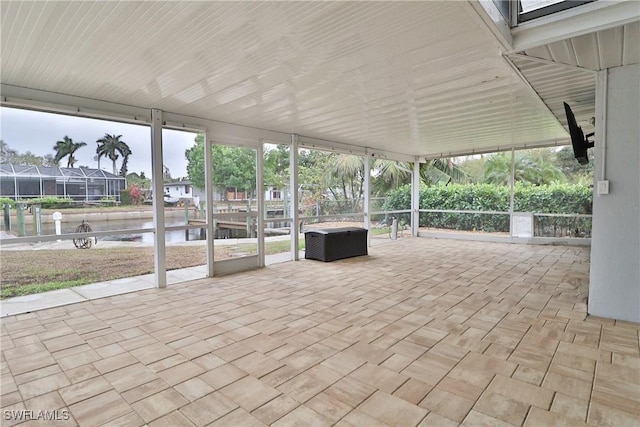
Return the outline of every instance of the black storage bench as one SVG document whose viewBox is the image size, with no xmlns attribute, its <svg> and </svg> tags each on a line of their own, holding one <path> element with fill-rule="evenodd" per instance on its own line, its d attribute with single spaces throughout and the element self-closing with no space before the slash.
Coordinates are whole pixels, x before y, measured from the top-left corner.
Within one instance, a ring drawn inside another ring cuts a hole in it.
<svg viewBox="0 0 640 427">
<path fill-rule="evenodd" d="M 305 259 L 313 259 L 327 262 L 356 256 L 367 255 L 367 234 L 368 230 L 362 228 L 352 227 L 311 230 L 305 232 Z"/>
</svg>

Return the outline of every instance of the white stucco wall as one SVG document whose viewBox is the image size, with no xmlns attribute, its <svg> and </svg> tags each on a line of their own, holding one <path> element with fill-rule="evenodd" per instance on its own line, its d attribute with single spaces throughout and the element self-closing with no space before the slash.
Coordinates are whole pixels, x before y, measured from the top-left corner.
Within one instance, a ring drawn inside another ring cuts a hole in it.
<svg viewBox="0 0 640 427">
<path fill-rule="evenodd" d="M 592 315 L 636 322 L 640 322 L 640 106 L 640 64 L 608 69 L 606 92 L 606 126 L 602 128 L 606 134 L 606 151 L 603 156 L 601 137 L 596 140 L 595 154 L 596 180 L 602 180 L 602 163 L 605 156 L 605 174 L 610 186 L 610 195 L 594 195 L 593 210 L 593 224 L 588 311 Z M 596 104 L 596 128 L 603 125 L 597 121 L 603 117 L 602 100 L 603 91 L 597 91 Z M 599 85 L 603 79 L 599 78 Z"/>
</svg>

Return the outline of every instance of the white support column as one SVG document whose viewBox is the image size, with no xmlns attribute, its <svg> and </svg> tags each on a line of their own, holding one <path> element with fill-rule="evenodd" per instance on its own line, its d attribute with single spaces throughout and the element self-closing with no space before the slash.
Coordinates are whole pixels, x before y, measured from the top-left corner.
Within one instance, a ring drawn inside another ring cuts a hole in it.
<svg viewBox="0 0 640 427">
<path fill-rule="evenodd" d="M 371 155 L 368 149 L 364 157 L 364 204 L 363 208 L 364 212 L 364 228 L 368 230 L 367 237 L 367 245 L 370 246 L 371 244 L 371 229 L 370 206 L 370 189 L 371 159 Z"/>
<path fill-rule="evenodd" d="M 258 212 L 257 220 L 258 260 L 258 267 L 265 267 L 265 243 L 264 212 L 264 170 L 263 166 L 264 156 L 263 149 L 264 145 L 262 143 L 256 150 L 256 174 L 257 214 Z"/>
<path fill-rule="evenodd" d="M 213 177 L 212 152 L 212 146 L 213 142 L 208 139 L 207 134 L 204 135 L 204 157 L 205 179 L 206 216 L 206 226 L 207 264 L 207 277 L 214 277 L 214 251 L 215 231 L 213 215 L 214 214 Z"/>
<path fill-rule="evenodd" d="M 291 248 L 292 260 L 295 261 L 299 260 L 299 232 L 298 195 L 298 135 L 292 133 L 291 137 L 290 154 L 290 164 L 289 168 L 290 172 L 290 217 L 292 221 L 291 228 Z"/>
<path fill-rule="evenodd" d="M 510 232 L 510 236 L 513 237 L 513 226 L 512 228 L 513 223 L 514 201 L 515 174 L 515 150 L 513 147 L 511 150 L 511 160 L 510 183 L 510 193 L 509 214 Z"/>
<path fill-rule="evenodd" d="M 13 165 L 11 165 L 13 173 L 14 179 L 14 196 L 15 196 L 14 200 L 17 201 L 19 197 L 18 196 L 18 190 L 17 175 L 14 168 L 13 169 Z M 63 189 L 64 187 L 63 193 L 64 191 L 63 197 L 67 197 L 66 191 L 66 187 L 64 178 L 64 174 L 63 177 Z M 57 181 L 56 183 L 56 196 L 57 194 Z"/>
<path fill-rule="evenodd" d="M 640 140 L 640 79 L 640 65 L 634 64 L 607 69 L 598 73 L 595 104 L 596 130 L 594 151 L 596 172 L 595 181 L 608 180 L 608 192 L 597 192 L 597 181 L 594 189 L 588 307 L 588 313 L 591 315 L 638 323 L 640 319 L 640 223 L 639 219 L 640 205 Z"/>
<path fill-rule="evenodd" d="M 152 109 L 151 134 L 151 153 L 152 175 L 153 201 L 153 208 L 154 214 L 153 218 L 154 230 L 154 268 L 157 288 L 163 288 L 167 286 L 166 265 L 166 245 L 165 226 L 164 203 L 163 172 L 162 125 L 162 110 Z"/>
<path fill-rule="evenodd" d="M 413 237 L 418 237 L 419 223 L 419 219 L 420 183 L 420 163 L 418 158 L 416 157 L 413 164 L 413 170 L 411 192 L 411 228 Z"/>
</svg>

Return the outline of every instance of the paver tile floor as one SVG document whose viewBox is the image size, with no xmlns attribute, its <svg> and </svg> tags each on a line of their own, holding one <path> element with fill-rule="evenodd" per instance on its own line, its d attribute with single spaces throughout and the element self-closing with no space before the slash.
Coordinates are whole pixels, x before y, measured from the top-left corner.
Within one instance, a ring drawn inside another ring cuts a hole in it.
<svg viewBox="0 0 640 427">
<path fill-rule="evenodd" d="M 370 255 L 329 263 L 303 260 L 220 278 L 195 280 L 163 289 L 149 289 L 1 319 L 1 387 L 2 425 L 243 426 L 255 425 L 440 426 L 638 425 L 640 418 L 640 325 L 587 316 L 589 247 L 538 246 L 407 238 L 370 248 Z"/>
</svg>

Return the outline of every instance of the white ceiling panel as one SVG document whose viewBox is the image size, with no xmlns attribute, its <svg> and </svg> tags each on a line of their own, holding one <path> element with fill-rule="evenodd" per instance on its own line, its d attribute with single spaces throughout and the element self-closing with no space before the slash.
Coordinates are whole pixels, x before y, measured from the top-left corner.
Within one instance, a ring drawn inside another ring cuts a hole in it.
<svg viewBox="0 0 640 427">
<path fill-rule="evenodd" d="M 558 118 L 564 127 L 568 127 L 563 104 L 566 101 L 570 106 L 578 123 L 583 129 L 586 134 L 595 131 L 591 121 L 595 114 L 595 85 L 596 77 L 595 73 L 578 68 L 572 68 L 551 63 L 542 62 L 522 56 L 512 57 L 514 63 L 520 70 L 548 107 Z"/>
<path fill-rule="evenodd" d="M 482 151 L 489 148 L 546 144 L 568 137 L 555 115 L 555 101 L 544 104 L 501 55 L 500 45 L 467 2 L 21 2 L 2 2 L 1 6 L 1 80 L 3 84 L 94 99 L 288 133 L 416 156 Z M 586 36 L 529 50 L 525 54 L 591 68 L 616 59 L 614 53 L 588 50 L 595 40 L 622 37 L 623 42 L 639 32 L 637 24 L 629 24 L 619 33 Z M 563 86 L 547 71 L 517 63 L 536 90 L 559 94 Z M 623 45 L 619 61 L 634 60 L 633 47 Z M 547 79 L 549 86 L 540 89 L 532 83 Z M 583 90 L 578 80 L 575 91 Z"/>
<path fill-rule="evenodd" d="M 634 64 L 640 62 L 640 20 L 632 23 L 571 38 L 526 50 L 522 53 L 526 55 L 560 63 L 595 70 L 600 70 L 625 65 Z"/>
</svg>

